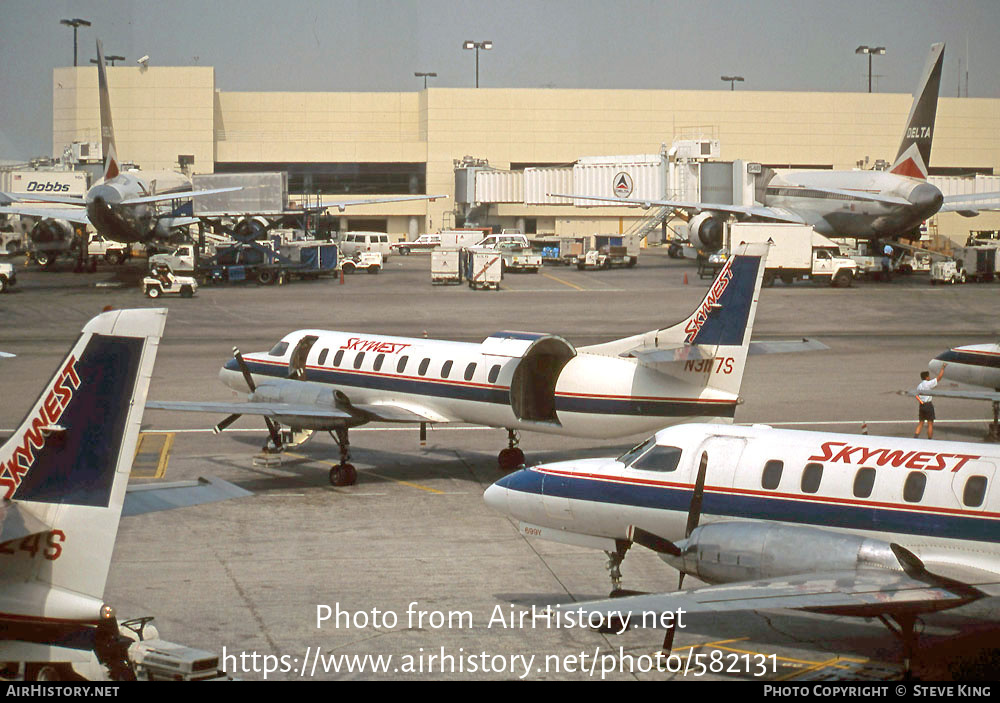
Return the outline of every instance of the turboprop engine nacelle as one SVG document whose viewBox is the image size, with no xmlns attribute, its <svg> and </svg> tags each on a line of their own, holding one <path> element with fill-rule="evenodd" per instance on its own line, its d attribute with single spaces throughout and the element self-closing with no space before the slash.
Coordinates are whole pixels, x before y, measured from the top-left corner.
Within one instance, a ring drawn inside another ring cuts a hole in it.
<svg viewBox="0 0 1000 703">
<path fill-rule="evenodd" d="M 690 220 L 688 224 L 689 239 L 694 246 L 705 251 L 716 251 L 722 247 L 724 239 L 725 219 L 716 213 L 708 212 L 702 212 Z"/>
</svg>

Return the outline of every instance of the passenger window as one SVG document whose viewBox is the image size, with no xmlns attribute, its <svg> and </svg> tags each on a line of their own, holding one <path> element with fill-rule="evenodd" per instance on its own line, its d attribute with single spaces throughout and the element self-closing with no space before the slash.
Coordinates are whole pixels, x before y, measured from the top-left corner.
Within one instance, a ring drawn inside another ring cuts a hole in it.
<svg viewBox="0 0 1000 703">
<path fill-rule="evenodd" d="M 450 374 L 453 364 L 452 360 L 447 360 L 443 365 L 441 370 L 441 374 L 442 378 L 448 378 Z"/>
<path fill-rule="evenodd" d="M 783 470 L 783 462 L 779 460 L 771 460 L 766 463 L 762 475 L 761 483 L 762 487 L 769 490 L 773 490 L 777 488 L 780 482 Z"/>
<path fill-rule="evenodd" d="M 977 475 L 971 476 L 967 479 L 963 493 L 963 503 L 968 507 L 979 507 L 983 504 L 986 492 L 987 480 L 986 476 Z"/>
<path fill-rule="evenodd" d="M 926 474 L 918 471 L 914 471 L 909 474 L 904 484 L 903 493 L 903 497 L 905 501 L 913 503 L 919 502 L 922 498 L 926 482 Z"/>
<path fill-rule="evenodd" d="M 335 367 L 339 367 L 342 361 L 344 354 L 344 350 L 342 349 L 337 351 L 334 357 L 333 364 Z"/>
<path fill-rule="evenodd" d="M 277 344 L 270 350 L 269 355 L 274 356 L 283 356 L 286 352 L 290 343 L 284 341 Z"/>
<path fill-rule="evenodd" d="M 821 482 L 824 468 L 823 464 L 815 463 L 811 463 L 806 465 L 802 475 L 801 486 L 802 492 L 813 494 L 818 492 Z"/>
<path fill-rule="evenodd" d="M 353 365 L 354 369 L 360 369 L 363 362 L 365 356 L 365 352 L 360 352 L 355 357 Z"/>
<path fill-rule="evenodd" d="M 421 377 L 425 375 L 429 366 L 430 359 L 425 357 L 420 363 L 418 369 L 418 373 Z"/>
<path fill-rule="evenodd" d="M 856 498 L 867 498 L 871 496 L 876 478 L 876 471 L 872 468 L 862 468 L 856 473 L 853 486 L 853 493 Z"/>
<path fill-rule="evenodd" d="M 468 365 L 465 371 L 464 377 L 466 381 L 471 381 L 474 375 L 477 364 L 474 362 Z"/>
<path fill-rule="evenodd" d="M 397 373 L 403 373 L 405 369 L 408 360 L 408 356 L 401 356 L 397 364 Z"/>
<path fill-rule="evenodd" d="M 650 471 L 669 472 L 676 470 L 680 459 L 682 450 L 678 447 L 657 445 L 643 455 L 636 461 L 632 464 L 630 468 Z"/>
<path fill-rule="evenodd" d="M 378 354 L 374 362 L 373 367 L 373 371 L 380 371 L 386 354 Z"/>
<path fill-rule="evenodd" d="M 329 349 L 323 349 L 320 354 L 318 358 L 318 365 L 324 365 L 328 355 Z"/>
<path fill-rule="evenodd" d="M 497 381 L 499 374 L 501 368 L 500 365 L 494 365 L 491 369 L 489 373 L 488 378 L 489 383 L 493 384 Z"/>
</svg>

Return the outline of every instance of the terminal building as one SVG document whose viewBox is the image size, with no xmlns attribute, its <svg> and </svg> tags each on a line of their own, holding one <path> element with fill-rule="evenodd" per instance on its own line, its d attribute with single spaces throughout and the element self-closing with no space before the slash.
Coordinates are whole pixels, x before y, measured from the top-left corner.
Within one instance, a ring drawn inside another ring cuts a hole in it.
<svg viewBox="0 0 1000 703">
<path fill-rule="evenodd" d="M 385 231 L 397 239 L 463 225 L 519 228 L 528 233 L 579 234 L 627 232 L 650 213 L 613 204 L 582 208 L 564 200 L 513 196 L 524 173 L 552 169 L 554 182 L 560 182 L 558 172 L 595 156 L 601 164 L 661 161 L 664 174 L 676 141 L 715 144 L 712 160 L 747 163 L 775 169 L 836 169 L 873 168 L 894 160 L 913 97 L 907 94 L 742 91 L 429 88 L 412 92 L 240 92 L 217 90 L 214 67 L 108 67 L 110 93 L 119 157 L 151 170 L 186 167 L 193 173 L 286 171 L 292 201 L 316 197 L 353 199 L 401 194 L 448 194 L 448 199 L 356 206 L 328 217 L 328 229 Z M 930 170 L 945 193 L 1000 190 L 1000 99 L 939 98 Z M 75 142 L 100 146 L 97 67 L 55 68 L 53 83 L 53 154 L 61 154 Z M 1000 215 L 988 213 L 969 219 L 951 213 L 934 216 L 929 229 L 963 242 L 971 230 L 1000 229 Z M 466 177 L 468 169 L 497 172 L 491 186 L 507 184 L 497 196 L 486 195 Z M 665 179 L 661 196 L 676 195 L 678 184 Z"/>
</svg>

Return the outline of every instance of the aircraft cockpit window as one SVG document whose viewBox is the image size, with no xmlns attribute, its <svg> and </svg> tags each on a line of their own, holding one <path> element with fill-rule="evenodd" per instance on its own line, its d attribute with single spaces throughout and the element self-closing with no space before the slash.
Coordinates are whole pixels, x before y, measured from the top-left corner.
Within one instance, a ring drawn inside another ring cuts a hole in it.
<svg viewBox="0 0 1000 703">
<path fill-rule="evenodd" d="M 465 371 L 464 377 L 466 381 L 471 381 L 474 375 L 476 368 L 477 364 L 475 362 L 471 362 L 467 367 Z"/>
<path fill-rule="evenodd" d="M 804 469 L 801 481 L 801 492 L 813 494 L 818 492 L 821 482 L 824 468 L 823 464 L 817 463 L 808 463 Z"/>
<path fill-rule="evenodd" d="M 318 358 L 318 365 L 324 365 L 328 355 L 329 349 L 323 349 L 320 354 Z"/>
<path fill-rule="evenodd" d="M 903 487 L 903 497 L 905 501 L 913 503 L 919 502 L 922 498 L 926 484 L 926 474 L 919 471 L 913 471 L 908 475 Z"/>
<path fill-rule="evenodd" d="M 627 452 L 617 458 L 617 461 L 627 465 L 647 451 L 657 443 L 654 436 L 635 446 Z"/>
<path fill-rule="evenodd" d="M 657 445 L 644 454 L 630 466 L 630 468 L 648 471 L 669 472 L 676 470 L 680 460 L 682 452 L 682 448 L 671 446 Z"/>
<path fill-rule="evenodd" d="M 853 493 L 856 498 L 867 498 L 871 496 L 876 478 L 876 471 L 872 468 L 860 468 L 856 474 L 853 486 Z"/>
<path fill-rule="evenodd" d="M 985 498 L 987 483 L 987 477 L 980 475 L 974 475 L 967 479 L 963 493 L 963 502 L 966 507 L 980 507 L 983 503 Z"/>
<path fill-rule="evenodd" d="M 356 355 L 353 364 L 354 369 L 360 369 L 361 366 L 365 357 L 365 353 L 361 352 Z"/>
<path fill-rule="evenodd" d="M 405 369 L 406 365 L 408 361 L 408 356 L 401 356 L 397 364 L 397 373 L 403 373 Z"/>
<path fill-rule="evenodd" d="M 344 354 L 344 350 L 340 348 L 336 353 L 333 360 L 333 364 L 335 367 L 339 367 L 342 361 Z"/>
<path fill-rule="evenodd" d="M 386 354 L 378 354 L 375 359 L 373 366 L 373 371 L 380 371 Z"/>
<path fill-rule="evenodd" d="M 783 470 L 783 462 L 779 460 L 770 460 L 765 465 L 762 475 L 761 483 L 762 487 L 769 490 L 773 490 L 777 488 L 780 482 Z"/>
<path fill-rule="evenodd" d="M 429 366 L 430 360 L 429 358 L 424 358 L 420 363 L 418 367 L 418 373 L 421 377 L 425 375 Z"/>
<path fill-rule="evenodd" d="M 453 364 L 452 360 L 448 360 L 442 365 L 441 374 L 441 378 L 448 378 L 450 374 Z"/>
<path fill-rule="evenodd" d="M 497 381 L 501 368 L 499 364 L 493 366 L 490 371 L 488 377 L 489 383 L 493 384 Z"/>
<path fill-rule="evenodd" d="M 283 341 L 278 343 L 270 350 L 269 355 L 278 357 L 282 356 L 286 353 L 289 346 L 289 342 Z"/>
</svg>

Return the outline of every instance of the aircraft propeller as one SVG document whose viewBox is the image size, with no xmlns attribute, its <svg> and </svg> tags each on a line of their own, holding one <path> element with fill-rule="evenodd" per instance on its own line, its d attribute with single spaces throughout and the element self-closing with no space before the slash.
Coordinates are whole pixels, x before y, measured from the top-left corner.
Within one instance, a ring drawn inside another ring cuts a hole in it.
<svg viewBox="0 0 1000 703">
<path fill-rule="evenodd" d="M 239 349 L 235 346 L 233 349 L 233 355 L 239 367 L 251 394 L 256 391 L 256 385 Z M 264 419 L 268 429 L 272 442 L 276 448 L 281 448 L 282 444 L 278 425 L 270 418 L 265 416 Z M 226 417 L 213 428 L 213 432 L 217 434 L 224 430 L 242 416 L 239 412 Z"/>
</svg>

